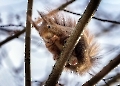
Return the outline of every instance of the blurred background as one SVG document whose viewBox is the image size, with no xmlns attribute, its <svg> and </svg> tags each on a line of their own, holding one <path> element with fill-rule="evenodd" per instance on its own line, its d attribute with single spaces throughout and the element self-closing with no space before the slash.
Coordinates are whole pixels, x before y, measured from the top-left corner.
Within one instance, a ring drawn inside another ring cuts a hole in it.
<svg viewBox="0 0 120 86">
<path fill-rule="evenodd" d="M 92 32 L 100 45 L 100 55 L 101 59 L 96 68 L 94 68 L 94 71 L 90 71 L 90 75 L 89 73 L 81 76 L 77 74 L 75 74 L 71 71 L 63 71 L 63 72 L 59 80 L 59 82 L 65 86 L 80 86 L 87 81 L 94 75 L 97 73 L 114 58 L 120 53 L 120 24 L 108 22 L 103 21 L 95 19 L 92 19 L 88 25 L 87 28 L 89 28 L 90 32 Z M 24 57 L 25 51 L 24 46 L 25 40 L 25 34 L 23 34 L 19 36 L 19 37 L 12 40 L 1 46 L 0 47 L 0 86 L 24 86 L 24 80 L 25 76 L 24 71 Z M 49 75 L 50 74 L 55 62 L 52 58 L 52 54 L 47 50 L 43 41 L 36 30 L 32 27 L 31 34 L 31 74 L 32 86 L 38 86 L 42 85 L 42 83 L 46 81 Z M 27 0 L 0 0 L 0 42 L 1 42 L 6 39 L 6 38 L 15 34 L 15 31 L 18 31 L 23 29 L 23 27 L 13 26 L 7 26 L 11 24 L 15 25 L 19 25 L 26 26 L 26 18 Z M 117 1 L 111 0 L 102 0 L 98 9 L 94 16 L 94 17 L 102 19 L 111 20 L 120 22 L 120 0 L 115 0 Z M 41 12 L 47 12 L 47 10 L 51 10 L 56 8 L 66 2 L 66 0 L 34 0 L 33 5 L 33 11 L 32 18 L 33 20 L 38 17 L 39 17 L 37 10 Z M 96 86 L 115 86 L 120 85 L 120 66 L 118 64 L 118 66 L 102 79 Z M 77 0 L 65 8 L 66 9 L 73 12 L 83 14 L 84 11 L 89 2 L 89 0 Z M 77 20 L 80 16 L 74 14 L 63 12 L 65 13 L 73 18 Z M 119 76 L 117 78 L 116 80 L 116 76 Z M 108 82 L 111 81 L 113 82 Z"/>
</svg>

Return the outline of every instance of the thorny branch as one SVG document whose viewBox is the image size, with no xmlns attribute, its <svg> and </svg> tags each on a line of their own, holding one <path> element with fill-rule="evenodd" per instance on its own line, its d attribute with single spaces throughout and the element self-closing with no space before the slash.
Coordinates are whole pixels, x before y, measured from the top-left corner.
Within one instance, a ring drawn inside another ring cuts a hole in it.
<svg viewBox="0 0 120 86">
<path fill-rule="evenodd" d="M 117 57 L 110 61 L 111 62 L 107 65 L 97 74 L 84 84 L 82 85 L 85 86 L 93 86 L 94 85 L 99 81 L 107 74 L 120 63 L 120 53 Z"/>
<path fill-rule="evenodd" d="M 120 22 L 111 20 L 104 19 L 98 18 L 93 16 L 92 18 L 100 21 L 113 23 L 118 24 L 120 24 Z M 70 10 L 63 9 L 63 11 L 77 15 L 82 16 L 82 14 L 69 11 Z"/>
<path fill-rule="evenodd" d="M 95 12 L 101 0 L 91 0 L 84 13 L 82 17 L 79 19 L 74 31 L 73 32 L 69 38 L 68 39 L 61 54 L 60 53 L 60 57 L 55 64 L 53 68 L 52 72 L 49 76 L 48 80 L 46 81 L 45 86 L 55 86 L 55 85 L 57 82 L 60 76 L 66 62 L 69 58 L 74 48 L 77 43 L 77 42 L 80 38 L 80 36 L 84 29 L 87 25 L 91 18 Z"/>
<path fill-rule="evenodd" d="M 28 17 L 25 18 L 27 18 L 26 21 L 26 30 L 25 43 L 25 86 L 31 86 L 31 75 L 30 62 L 30 51 L 31 37 L 31 25 L 29 21 L 28 22 Z M 33 0 L 28 0 L 27 14 L 27 16 L 31 16 L 30 17 L 32 16 L 32 11 Z M 31 10 L 29 10 L 30 8 Z"/>
</svg>

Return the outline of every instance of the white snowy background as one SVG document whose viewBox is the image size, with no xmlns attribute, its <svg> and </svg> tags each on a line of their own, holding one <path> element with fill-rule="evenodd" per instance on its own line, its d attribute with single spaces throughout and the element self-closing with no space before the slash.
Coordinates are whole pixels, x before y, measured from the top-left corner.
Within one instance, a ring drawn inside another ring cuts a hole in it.
<svg viewBox="0 0 120 86">
<path fill-rule="evenodd" d="M 24 76 L 25 78 L 24 71 L 24 44 L 25 34 L 7 43 L 0 47 L 0 86 L 24 86 Z M 95 73 L 91 72 L 92 74 L 96 74 L 103 67 L 112 59 L 116 56 L 117 56 L 120 50 L 120 25 L 100 21 L 93 19 L 92 19 L 88 26 L 88 27 L 93 34 L 95 34 L 96 38 L 100 44 L 102 49 L 101 56 L 102 58 L 100 63 L 96 69 L 95 68 Z M 33 28 L 32 27 L 31 34 L 31 72 L 32 86 L 39 86 L 40 83 L 45 81 L 48 77 L 51 72 L 53 66 L 55 62 L 53 61 L 51 53 L 46 49 L 43 41 L 39 36 L 38 32 Z M 14 25 L 22 24 L 24 27 L 26 24 L 26 18 L 27 0 L 0 0 L 0 25 L 16 24 Z M 95 15 L 97 17 L 110 20 L 120 21 L 120 0 L 102 0 L 102 1 Z M 92 77 L 88 74 L 81 76 L 70 72 L 72 71 L 64 71 L 61 76 L 60 80 L 59 80 L 61 84 L 64 84 L 64 86 L 80 86 Z M 54 9 L 61 5 L 61 4 L 65 3 L 65 0 L 34 0 L 33 7 L 33 14 L 32 18 L 38 17 L 37 10 L 41 11 L 42 12 L 46 12 L 46 9 Z M 86 6 L 87 6 L 88 0 L 76 0 L 76 1 L 67 7 L 66 9 L 70 10 L 77 13 L 83 13 Z M 115 75 L 120 72 L 120 67 L 118 67 L 111 71 L 105 78 L 110 77 Z M 0 41 L 1 41 L 7 38 L 7 37 L 11 35 L 9 34 L 4 31 L 0 30 Z M 20 30 L 23 28 L 13 27 L 5 27 L 10 29 L 11 30 Z M 106 84 L 102 80 L 98 85 L 98 86 L 102 86 L 102 84 Z M 106 30 L 112 29 L 111 28 L 113 29 L 106 33 L 101 31 Z M 114 86 L 118 86 L 116 85 L 120 84 L 120 79 L 117 83 L 112 85 Z M 73 15 L 71 16 L 77 18 L 78 20 L 79 16 Z M 16 19 L 16 15 L 17 16 L 19 15 L 20 19 Z"/>
</svg>

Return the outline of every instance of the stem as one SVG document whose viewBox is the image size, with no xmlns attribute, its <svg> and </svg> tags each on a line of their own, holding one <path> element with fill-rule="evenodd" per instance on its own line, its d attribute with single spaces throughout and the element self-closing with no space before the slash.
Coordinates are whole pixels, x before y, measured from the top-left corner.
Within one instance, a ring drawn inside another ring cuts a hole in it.
<svg viewBox="0 0 120 86">
<path fill-rule="evenodd" d="M 1 46 L 15 38 L 19 37 L 19 36 L 25 32 L 25 27 L 23 30 L 19 32 L 14 35 L 7 38 L 1 42 L 0 41 L 0 46 Z"/>
<path fill-rule="evenodd" d="M 63 4 L 57 8 L 48 13 L 47 16 L 50 16 L 54 14 L 59 12 L 60 11 L 61 11 L 70 4 L 74 2 L 75 1 L 77 0 L 71 0 Z M 42 21 L 42 19 L 38 19 L 38 20 L 34 22 L 37 23 L 38 23 Z"/>
<path fill-rule="evenodd" d="M 27 18 L 26 23 L 26 30 L 25 43 L 25 86 L 31 86 L 31 76 L 30 63 L 30 46 L 31 42 L 30 44 L 31 38 L 31 25 L 29 21 L 28 22 L 28 17 L 26 17 Z M 33 0 L 28 0 L 27 14 L 27 16 L 29 15 L 31 18 L 32 14 L 32 8 Z M 30 11 L 30 9 L 31 9 L 31 10 Z"/>
<path fill-rule="evenodd" d="M 112 23 L 116 24 L 120 24 L 120 22 L 118 21 L 111 20 L 105 19 L 100 18 L 92 16 L 94 17 L 91 18 L 98 20 L 99 21 Z M 73 12 L 65 9 L 63 9 L 63 11 L 77 15 L 82 16 L 82 14 Z"/>
</svg>

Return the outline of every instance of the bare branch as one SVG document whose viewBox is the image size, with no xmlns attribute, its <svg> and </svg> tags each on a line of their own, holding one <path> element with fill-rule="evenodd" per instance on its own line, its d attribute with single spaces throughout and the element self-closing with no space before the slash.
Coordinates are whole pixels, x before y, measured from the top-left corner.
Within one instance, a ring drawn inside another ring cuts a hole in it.
<svg viewBox="0 0 120 86">
<path fill-rule="evenodd" d="M 110 85 L 114 83 L 119 81 L 116 80 L 120 79 L 120 74 L 119 73 L 114 76 L 108 81 L 106 82 Z M 101 86 L 105 86 L 107 85 L 103 85 Z"/>
<path fill-rule="evenodd" d="M 84 84 L 82 85 L 85 86 L 93 86 L 94 85 L 99 81 L 107 74 L 113 69 L 120 63 L 120 53 L 117 57 L 110 61 L 110 63 L 106 66 L 97 74 Z"/>
<path fill-rule="evenodd" d="M 25 43 L 25 86 L 31 86 L 31 76 L 30 63 L 30 51 L 31 37 L 31 25 L 29 21 L 28 22 L 28 18 L 29 17 L 25 17 L 27 18 L 26 23 L 26 30 Z M 32 14 L 32 11 L 33 0 L 28 0 L 27 14 L 27 16 L 29 15 L 31 18 Z M 30 8 L 31 10 L 29 10 Z"/>
<path fill-rule="evenodd" d="M 45 84 L 45 86 L 55 86 L 55 85 L 57 82 L 63 69 L 66 62 L 69 58 L 75 46 L 79 40 L 80 38 L 80 36 L 84 29 L 87 25 L 91 18 L 95 12 L 101 0 L 91 0 L 85 11 L 83 15 L 79 20 L 75 28 L 75 29 L 69 38 L 68 37 L 67 43 L 66 43 L 62 52 L 60 55 L 60 57 L 55 64 L 53 68 L 52 72 L 49 77 Z"/>
<path fill-rule="evenodd" d="M 70 4 L 74 2 L 75 1 L 77 0 L 71 0 L 69 1 L 64 4 L 63 4 L 49 13 L 48 12 L 47 16 L 50 16 L 62 10 Z M 40 20 L 42 19 L 38 19 L 38 20 L 34 22 L 36 23 L 42 21 Z"/>
<path fill-rule="evenodd" d="M 92 18 L 100 21 L 107 22 L 111 23 L 120 24 L 120 22 L 112 20 L 103 19 L 95 17 L 92 17 Z M 82 14 L 69 11 L 65 9 L 63 11 L 77 15 L 83 16 L 82 15 Z"/>
<path fill-rule="evenodd" d="M 7 27 L 12 26 L 21 27 L 25 27 L 22 25 L 17 25 L 13 24 L 10 24 L 6 25 L 0 25 L 0 27 Z"/>
<path fill-rule="evenodd" d="M 7 38 L 1 42 L 0 41 L 0 46 L 1 46 L 9 41 L 10 41 L 15 38 L 17 38 L 22 34 L 25 32 L 25 27 L 23 30 L 19 32 L 14 35 Z"/>
</svg>

